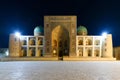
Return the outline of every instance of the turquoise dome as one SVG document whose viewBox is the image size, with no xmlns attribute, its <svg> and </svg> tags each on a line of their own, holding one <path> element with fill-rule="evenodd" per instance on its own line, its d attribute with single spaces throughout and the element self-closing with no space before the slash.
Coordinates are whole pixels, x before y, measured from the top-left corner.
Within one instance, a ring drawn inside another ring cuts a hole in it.
<svg viewBox="0 0 120 80">
<path fill-rule="evenodd" d="M 88 32 L 86 27 L 84 26 L 79 26 L 77 29 L 77 34 L 80 35 L 87 35 Z"/>
<path fill-rule="evenodd" d="M 34 35 L 37 36 L 43 35 L 43 27 L 42 26 L 39 26 L 35 27 L 34 31 Z"/>
</svg>

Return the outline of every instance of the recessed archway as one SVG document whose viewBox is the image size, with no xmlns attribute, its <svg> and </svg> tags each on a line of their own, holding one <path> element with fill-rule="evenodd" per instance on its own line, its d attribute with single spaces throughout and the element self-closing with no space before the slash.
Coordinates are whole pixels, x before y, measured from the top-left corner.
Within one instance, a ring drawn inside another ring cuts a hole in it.
<svg viewBox="0 0 120 80">
<path fill-rule="evenodd" d="M 52 43 L 52 55 L 55 56 L 61 57 L 65 56 L 69 56 L 69 46 L 70 42 L 69 37 L 69 33 L 66 29 L 59 25 L 55 27 L 52 32 L 52 41 L 51 39 Z"/>
</svg>

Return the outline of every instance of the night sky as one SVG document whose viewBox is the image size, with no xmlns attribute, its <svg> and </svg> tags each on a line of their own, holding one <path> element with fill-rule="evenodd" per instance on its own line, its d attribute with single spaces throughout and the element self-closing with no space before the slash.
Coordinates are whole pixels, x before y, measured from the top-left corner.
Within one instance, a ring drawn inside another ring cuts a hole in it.
<svg viewBox="0 0 120 80">
<path fill-rule="evenodd" d="M 116 46 L 120 46 L 120 6 L 120 0 L 0 0 L 0 48 L 7 48 L 8 46 L 9 38 L 9 34 L 15 32 L 15 31 L 19 31 L 24 35 L 33 35 L 33 31 L 35 27 L 39 25 L 44 26 L 44 21 L 43 17 L 46 15 L 76 15 L 77 17 L 77 26 L 82 25 L 86 26 L 88 30 L 88 34 L 91 35 L 101 35 L 103 31 L 105 31 L 112 34 L 113 36 L 113 45 Z"/>
</svg>

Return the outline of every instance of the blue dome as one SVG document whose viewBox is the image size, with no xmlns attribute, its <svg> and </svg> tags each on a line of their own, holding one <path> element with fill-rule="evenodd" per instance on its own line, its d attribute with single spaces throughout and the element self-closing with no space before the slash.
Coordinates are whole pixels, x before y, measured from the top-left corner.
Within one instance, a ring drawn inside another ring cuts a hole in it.
<svg viewBox="0 0 120 80">
<path fill-rule="evenodd" d="M 43 28 L 40 26 L 36 26 L 38 27 L 35 27 L 34 32 L 35 37 L 36 36 L 43 35 Z"/>
<path fill-rule="evenodd" d="M 77 34 L 80 35 L 87 35 L 88 32 L 86 27 L 84 26 L 79 26 L 77 29 Z"/>
</svg>

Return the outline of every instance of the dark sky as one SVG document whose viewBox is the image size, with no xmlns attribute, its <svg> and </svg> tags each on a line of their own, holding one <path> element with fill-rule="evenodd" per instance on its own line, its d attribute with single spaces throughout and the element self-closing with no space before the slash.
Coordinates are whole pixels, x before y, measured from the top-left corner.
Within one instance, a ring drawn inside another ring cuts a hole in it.
<svg viewBox="0 0 120 80">
<path fill-rule="evenodd" d="M 88 30 L 89 35 L 101 35 L 102 32 L 105 31 L 112 34 L 113 36 L 113 42 L 114 46 L 120 46 L 120 6 L 120 0 L 0 0 L 0 48 L 8 47 L 9 38 L 9 34 L 15 32 L 16 30 L 21 32 L 24 35 L 33 35 L 33 31 L 35 27 L 35 26 L 40 25 L 44 26 L 43 23 L 44 23 L 43 20 L 44 15 L 76 15 L 77 17 L 77 26 L 82 25 L 86 26 Z"/>
</svg>

